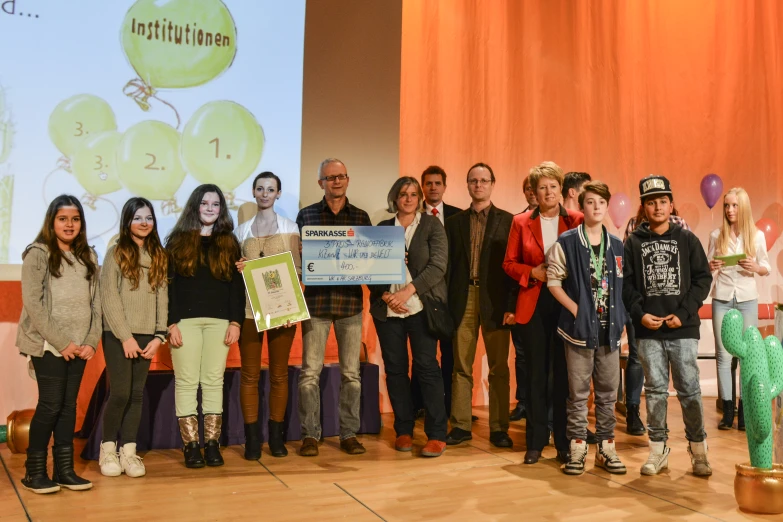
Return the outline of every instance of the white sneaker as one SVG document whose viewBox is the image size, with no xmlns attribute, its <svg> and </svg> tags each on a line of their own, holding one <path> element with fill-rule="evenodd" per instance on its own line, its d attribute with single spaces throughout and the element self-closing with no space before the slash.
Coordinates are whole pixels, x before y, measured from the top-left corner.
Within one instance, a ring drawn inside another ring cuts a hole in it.
<svg viewBox="0 0 783 522">
<path fill-rule="evenodd" d="M 99 464 L 102 475 L 112 477 L 122 475 L 122 468 L 119 460 L 119 456 L 116 450 L 116 442 L 102 442 L 100 448 Z"/>
<path fill-rule="evenodd" d="M 613 474 L 625 474 L 627 471 L 626 466 L 622 463 L 617 454 L 614 439 L 600 441 L 597 446 L 597 450 L 595 458 L 595 466 L 600 467 Z"/>
<path fill-rule="evenodd" d="M 565 474 L 572 475 L 580 475 L 584 473 L 586 456 L 587 456 L 588 447 L 586 441 L 574 439 L 570 443 L 570 456 L 569 461 L 561 466 L 561 468 Z"/>
<path fill-rule="evenodd" d="M 141 457 L 136 454 L 136 443 L 128 443 L 123 445 L 120 451 L 120 461 L 123 473 L 124 471 L 127 476 L 134 478 L 141 477 L 147 473 Z"/>
<path fill-rule="evenodd" d="M 670 448 L 662 441 L 660 442 L 650 441 L 650 453 L 646 462 L 641 468 L 641 475 L 656 475 L 663 469 L 668 468 L 668 456 L 670 452 Z"/>
<path fill-rule="evenodd" d="M 691 458 L 693 474 L 697 476 L 712 476 L 712 471 L 707 458 L 707 453 L 708 447 L 705 439 L 705 441 L 699 442 L 689 442 L 688 452 Z"/>
</svg>

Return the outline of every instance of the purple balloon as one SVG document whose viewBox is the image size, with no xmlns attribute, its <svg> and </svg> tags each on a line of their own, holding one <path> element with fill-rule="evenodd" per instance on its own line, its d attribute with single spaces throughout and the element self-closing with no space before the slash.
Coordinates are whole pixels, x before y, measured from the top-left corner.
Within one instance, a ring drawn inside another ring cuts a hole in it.
<svg viewBox="0 0 783 522">
<path fill-rule="evenodd" d="M 701 180 L 700 189 L 701 194 L 705 202 L 709 209 L 713 208 L 720 198 L 723 192 L 723 183 L 720 177 L 716 174 L 710 173 Z"/>
</svg>

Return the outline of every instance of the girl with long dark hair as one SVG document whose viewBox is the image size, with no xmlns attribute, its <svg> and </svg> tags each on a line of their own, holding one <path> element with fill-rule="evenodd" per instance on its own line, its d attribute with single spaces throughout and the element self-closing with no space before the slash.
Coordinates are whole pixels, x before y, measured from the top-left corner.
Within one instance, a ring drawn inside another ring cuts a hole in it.
<svg viewBox="0 0 783 522">
<path fill-rule="evenodd" d="M 160 346 L 165 340 L 168 310 L 167 270 L 168 258 L 159 238 L 153 205 L 144 198 L 135 197 L 127 201 L 122 210 L 118 243 L 107 251 L 101 274 L 101 296 L 104 318 L 103 350 L 110 383 L 110 393 L 104 415 L 103 434 L 99 462 L 102 475 L 117 476 L 123 473 L 131 477 L 142 477 L 146 471 L 141 459 L 136 454 L 136 438 L 140 421 L 144 388 L 151 361 Z M 118 431 L 123 445 L 118 447 Z"/>
<path fill-rule="evenodd" d="M 300 234 L 296 223 L 276 213 L 273 206 L 281 195 L 282 187 L 280 177 L 269 171 L 257 174 L 253 184 L 253 194 L 258 207 L 256 216 L 238 226 L 234 233 L 241 244 L 243 261 L 291 251 L 297 271 L 301 275 Z M 240 401 L 244 419 L 246 441 L 244 458 L 255 461 L 261 457 L 261 444 L 258 420 L 258 387 L 264 332 L 257 332 L 251 308 L 248 302 L 240 337 L 241 372 Z M 277 457 L 286 456 L 284 421 L 288 399 L 288 361 L 296 330 L 296 324 L 266 331 L 269 357 L 270 389 L 269 406 L 268 441 L 271 454 Z M 237 268 L 242 269 L 245 264 L 239 263 Z"/>
<path fill-rule="evenodd" d="M 101 330 L 101 310 L 98 275 L 97 255 L 88 244 L 82 204 L 74 196 L 62 195 L 53 200 L 47 210 L 42 228 L 35 240 L 23 253 L 22 282 L 23 309 L 20 317 L 16 344 L 22 354 L 29 356 L 36 375 L 39 395 L 35 413 L 30 425 L 25 477 L 21 481 L 24 488 L 37 493 L 53 493 L 63 487 L 73 490 L 88 490 L 93 484 L 74 473 L 74 451 L 73 442 L 76 420 L 76 401 L 86 363 L 95 353 Z M 53 454 L 54 470 L 51 481 L 47 474 L 48 443 L 53 434 L 54 438 Z"/>
<path fill-rule="evenodd" d="M 223 194 L 216 185 L 206 184 L 196 188 L 189 198 L 179 219 L 167 238 L 166 244 L 169 255 L 169 337 L 175 376 L 175 406 L 184 447 L 185 466 L 189 467 L 218 466 L 225 464 L 218 448 L 222 422 L 223 381 L 229 347 L 238 340 L 245 313 L 245 294 L 243 280 L 235 265 L 241 256 L 240 245 L 233 233 L 233 222 Z M 200 385 L 202 393 L 202 411 L 204 415 L 205 452 L 203 456 L 199 444 L 199 425 L 197 415 L 197 391 Z"/>
</svg>

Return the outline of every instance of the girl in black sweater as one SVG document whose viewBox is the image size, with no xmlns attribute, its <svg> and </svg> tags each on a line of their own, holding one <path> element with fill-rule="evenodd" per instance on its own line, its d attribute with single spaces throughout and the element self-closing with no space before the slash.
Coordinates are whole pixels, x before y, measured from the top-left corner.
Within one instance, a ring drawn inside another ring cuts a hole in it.
<svg viewBox="0 0 783 522">
<path fill-rule="evenodd" d="M 206 184 L 197 187 L 191 195 L 176 225 L 167 238 L 167 248 L 170 256 L 169 267 L 169 337 L 175 376 L 175 405 L 184 447 L 186 467 L 221 466 L 224 462 L 219 450 L 219 440 L 222 426 L 223 380 L 229 347 L 238 340 L 241 322 L 244 318 L 245 295 L 242 277 L 234 267 L 241 256 L 239 244 L 233 233 L 234 225 L 223 195 L 218 186 Z M 204 416 L 205 453 L 202 457 L 199 442 L 196 393 L 200 384 L 202 392 L 202 409 Z"/>
</svg>

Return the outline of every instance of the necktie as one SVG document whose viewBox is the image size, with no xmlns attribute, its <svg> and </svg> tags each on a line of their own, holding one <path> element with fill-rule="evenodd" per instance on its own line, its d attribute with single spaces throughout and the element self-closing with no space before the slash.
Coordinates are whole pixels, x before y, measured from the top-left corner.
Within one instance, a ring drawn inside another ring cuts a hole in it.
<svg viewBox="0 0 783 522">
<path fill-rule="evenodd" d="M 433 208 L 432 211 L 432 215 L 436 217 L 438 216 L 439 212 L 437 208 Z"/>
</svg>

